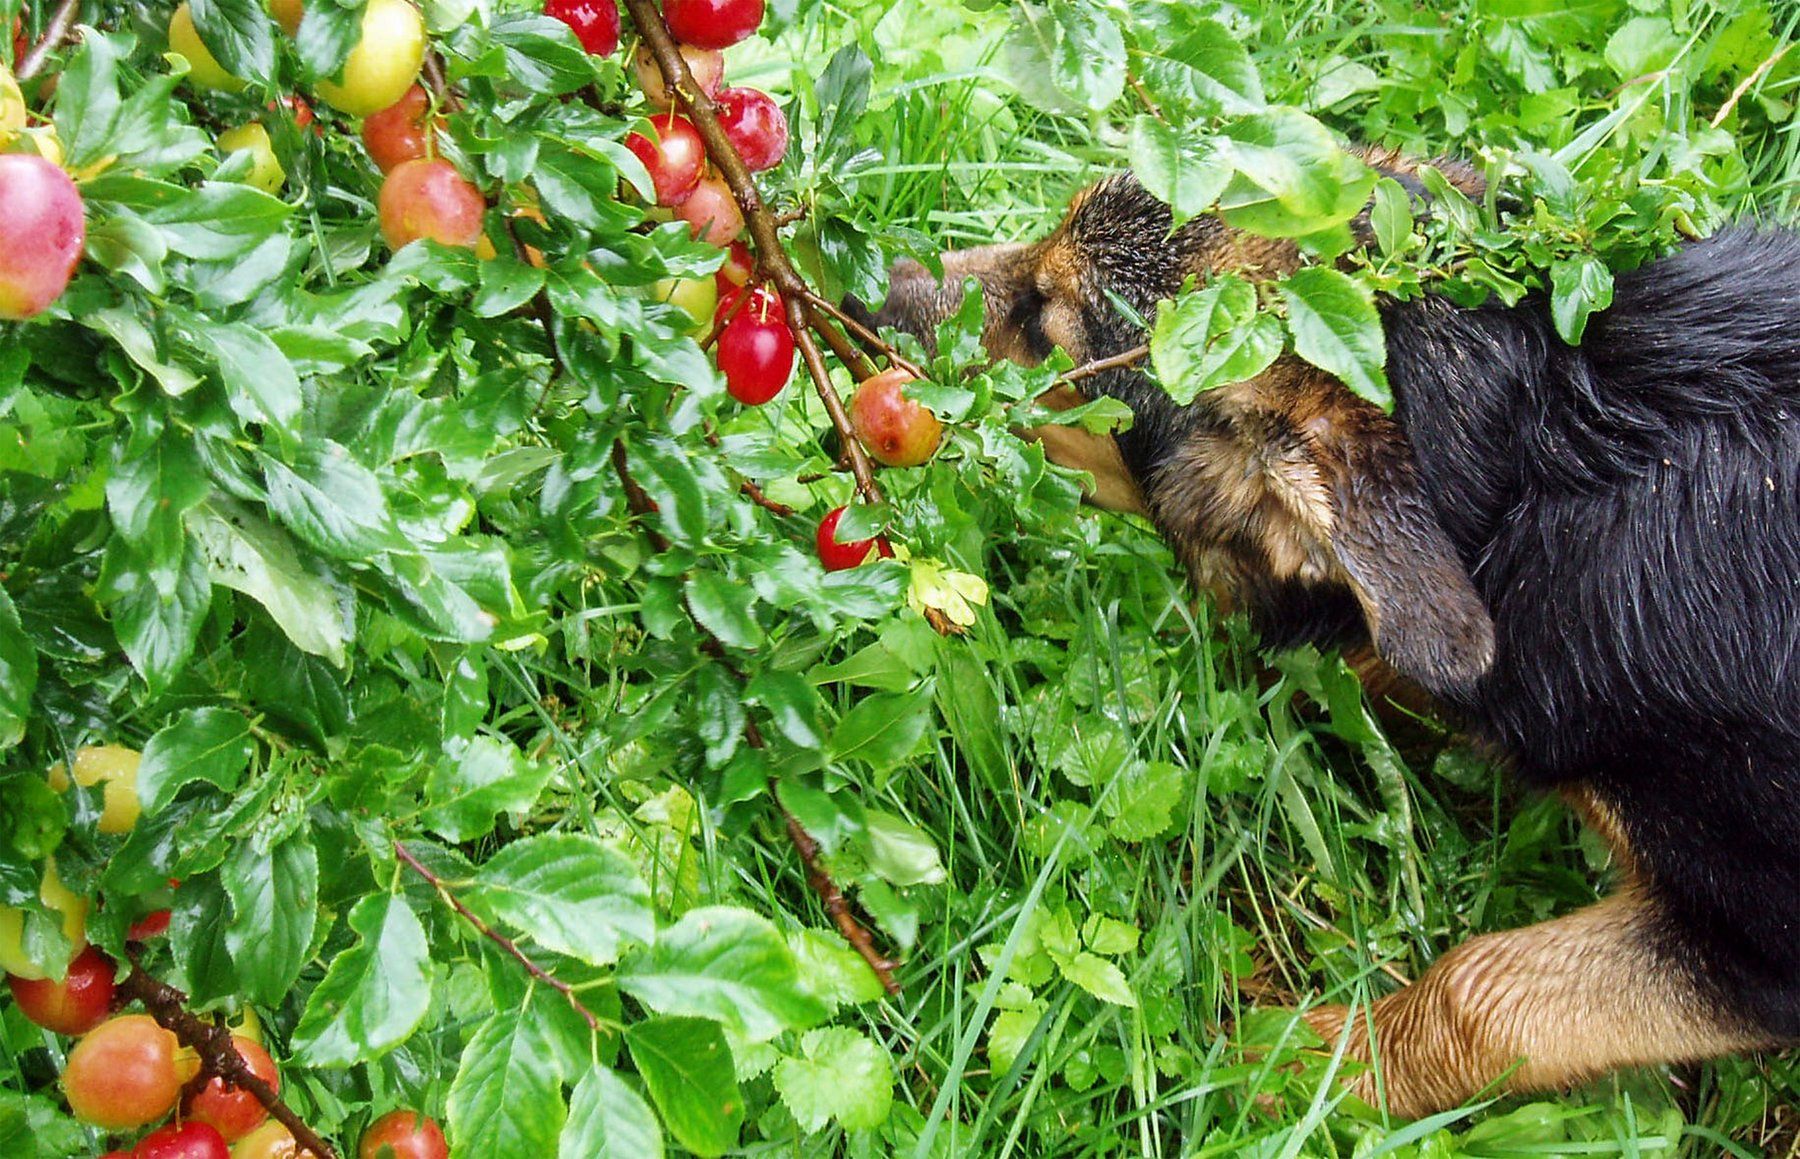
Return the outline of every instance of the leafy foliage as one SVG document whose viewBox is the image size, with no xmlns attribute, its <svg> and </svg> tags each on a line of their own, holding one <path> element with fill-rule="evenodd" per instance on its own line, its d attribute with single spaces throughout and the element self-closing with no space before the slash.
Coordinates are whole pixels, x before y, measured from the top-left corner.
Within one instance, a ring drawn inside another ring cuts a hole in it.
<svg viewBox="0 0 1800 1159">
<path fill-rule="evenodd" d="M 1363 1000 L 1471 931 L 1513 925 L 1592 896 L 1590 853 L 1542 801 L 1495 826 L 1503 789 L 1467 754 L 1395 747 L 1336 657 L 1292 654 L 1263 686 L 1243 626 L 1189 606 L 1164 552 L 1143 528 L 1079 513 L 1077 481 L 1011 434 L 1060 366 L 979 368 L 977 311 L 948 326 L 918 395 L 949 424 L 933 464 L 880 476 L 888 504 L 846 517 L 848 538 L 888 533 L 901 557 L 827 575 L 805 547 L 820 514 L 851 498 L 822 405 L 796 386 L 762 411 L 737 407 L 656 281 L 711 272 L 720 255 L 644 211 L 647 174 L 621 143 L 638 111 L 623 60 L 592 60 L 533 4 L 428 4 L 448 80 L 461 92 L 443 149 L 490 199 L 491 259 L 422 242 L 390 255 L 373 220 L 378 177 L 343 120 L 316 135 L 264 102 L 343 68 L 360 7 L 315 3 L 292 41 L 246 2 L 194 5 L 207 46 L 251 85 L 242 95 L 192 93 L 161 53 L 170 4 L 83 5 L 87 31 L 27 98 L 50 117 L 88 209 L 88 260 L 50 315 L 0 329 L 0 897 L 24 911 L 24 947 L 47 961 L 69 948 L 38 894 L 45 861 L 97 907 L 88 936 L 117 955 L 132 920 L 171 906 L 171 934 L 144 957 L 209 1011 L 260 1014 L 296 1110 L 343 1144 L 395 1104 L 443 1116 L 458 1155 L 721 1155 L 746 1146 L 860 1154 L 1143 1153 L 1477 1155 L 1522 1151 L 1750 1153 L 1789 1132 L 1800 1080 L 1790 1060 L 1717 1064 L 1688 1101 L 1656 1074 L 1405 1127 L 1335 1102 L 1334 1061 L 1282 1007 L 1318 993 Z M 796 129 L 788 160 L 764 177 L 802 266 L 824 291 L 878 299 L 890 255 L 1041 231 L 1081 178 L 1128 163 L 1185 218 L 1211 211 L 1316 259 L 1277 285 L 1220 277 L 1165 305 L 1153 321 L 1152 367 L 1179 399 L 1247 377 L 1290 348 L 1378 401 L 1386 389 L 1373 295 L 1547 296 L 1566 339 L 1609 302 L 1611 274 L 1742 212 L 1786 213 L 1800 166 L 1794 15 L 1774 3 L 1368 3 L 1353 19 L 1315 6 L 1023 0 L 1011 6 L 772 3 L 765 36 L 732 51 L 732 70 L 782 93 Z M 23 1156 L 97 1154 L 103 1142 L 61 1110 L 49 1039 L 7 1009 L 0 1038 L 0 1151 Z M 97 790 L 48 791 L 44 770 L 102 741 L 141 747 L 144 815 L 129 836 L 101 834 Z M 881 946 L 907 961 L 895 999 L 837 935 L 786 841 L 781 809 L 801 821 Z M 1344 137 L 1471 158 L 1493 183 L 1477 202 L 1428 169 L 1429 209 L 1341 148 Z M 213 132 L 257 117 L 267 123 L 288 180 L 278 196 L 244 185 L 245 160 L 215 154 Z M 594 1020 L 481 932 L 480 922 L 570 989 Z M 632 515 L 613 453 L 657 509 Z M 942 638 L 920 616 L 930 606 L 969 628 Z M 1121 416 L 1101 404 L 1058 419 L 1105 426 Z M 546 255 L 543 269 L 514 257 L 511 235 Z"/>
</svg>

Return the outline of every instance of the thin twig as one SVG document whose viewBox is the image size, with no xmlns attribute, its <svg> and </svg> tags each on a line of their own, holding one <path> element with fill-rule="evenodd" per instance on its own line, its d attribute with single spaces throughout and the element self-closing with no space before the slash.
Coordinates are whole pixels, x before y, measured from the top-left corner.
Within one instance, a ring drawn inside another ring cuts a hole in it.
<svg viewBox="0 0 1800 1159">
<path fill-rule="evenodd" d="M 448 112 L 454 112 L 459 106 L 459 101 L 454 91 L 448 83 L 441 58 L 436 50 L 426 52 L 422 67 L 422 74 L 438 108 Z"/>
<path fill-rule="evenodd" d="M 125 1002 L 137 1000 L 157 1023 L 173 1033 L 182 1044 L 194 1050 L 201 1060 L 201 1073 L 215 1075 L 228 1084 L 248 1092 L 285 1126 L 300 1147 L 321 1159 L 337 1159 L 337 1152 L 305 1123 L 262 1078 L 254 1073 L 235 1047 L 230 1030 L 193 1014 L 187 1007 L 187 995 L 144 971 L 135 947 L 127 946 L 126 953 L 133 968 L 118 985 L 117 992 Z"/>
<path fill-rule="evenodd" d="M 1150 348 L 1146 345 L 1140 345 L 1117 355 L 1093 361 L 1074 368 L 1056 380 L 1053 385 L 1072 385 L 1111 370 L 1133 366 L 1148 357 Z"/>
<path fill-rule="evenodd" d="M 629 473 L 627 455 L 622 441 L 615 439 L 611 453 L 612 464 L 625 492 L 628 509 L 633 514 L 640 517 L 658 512 L 657 505 Z M 656 551 L 660 553 L 668 551 L 671 545 L 669 540 L 652 526 L 646 526 L 645 531 Z"/>
<path fill-rule="evenodd" d="M 1719 128 L 1748 91 L 1756 85 L 1794 46 L 1795 42 L 1789 42 L 1759 64 L 1757 68 L 1736 87 L 1708 124 L 1713 128 Z"/>
<path fill-rule="evenodd" d="M 400 841 L 394 840 L 393 848 L 398 858 L 428 883 L 449 906 L 478 932 L 520 963 L 532 977 L 560 993 L 595 1033 L 606 1033 L 607 1029 L 598 1017 L 583 1004 L 574 989 L 537 965 L 510 939 L 491 928 L 460 901 L 444 881 L 415 858 Z"/>
<path fill-rule="evenodd" d="M 891 364 L 918 378 L 927 378 L 924 370 L 906 358 L 891 344 L 887 342 L 876 332 L 834 304 L 816 294 L 809 294 L 809 305 L 828 315 L 861 341 L 871 346 L 887 358 Z"/>
<path fill-rule="evenodd" d="M 809 885 L 815 890 L 840 933 L 867 962 L 889 995 L 899 995 L 900 987 L 892 972 L 899 964 L 883 957 L 874 945 L 872 935 L 853 915 L 849 901 L 818 861 L 819 845 L 793 814 L 783 807 L 782 812 L 790 840 L 802 860 Z"/>
<path fill-rule="evenodd" d="M 31 49 L 15 70 L 15 76 L 20 82 L 32 80 L 42 68 L 50 55 L 59 48 L 71 29 L 79 6 L 79 0 L 63 0 L 52 16 L 40 40 Z"/>
</svg>

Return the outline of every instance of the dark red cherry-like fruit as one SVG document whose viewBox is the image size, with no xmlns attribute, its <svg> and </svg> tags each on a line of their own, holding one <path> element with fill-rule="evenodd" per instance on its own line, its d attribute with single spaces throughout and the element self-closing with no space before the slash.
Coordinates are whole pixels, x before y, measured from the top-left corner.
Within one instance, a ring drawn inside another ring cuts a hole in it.
<svg viewBox="0 0 1800 1159">
<path fill-rule="evenodd" d="M 664 15 L 674 37 L 680 42 L 707 49 L 722 49 L 738 43 L 752 35 L 761 24 L 765 8 L 764 0 L 664 0 Z"/>
<path fill-rule="evenodd" d="M 545 0 L 544 13 L 561 21 L 570 27 L 585 50 L 591 55 L 610 56 L 617 50 L 620 42 L 620 17 L 616 0 Z"/>
<path fill-rule="evenodd" d="M 789 133 L 785 115 L 773 99 L 761 91 L 750 88 L 723 88 L 716 96 L 720 122 L 728 138 L 752 172 L 763 171 L 779 164 L 788 149 Z"/>
<path fill-rule="evenodd" d="M 700 182 L 706 164 L 706 153 L 703 141 L 689 120 L 677 113 L 658 115 L 650 121 L 652 135 L 634 131 L 625 138 L 625 145 L 646 166 L 653 183 L 658 205 L 675 206 L 685 199 Z"/>
<path fill-rule="evenodd" d="M 863 563 L 875 549 L 876 542 L 873 538 L 850 541 L 840 541 L 837 537 L 837 528 L 847 508 L 840 506 L 827 513 L 818 526 L 816 534 L 816 547 L 820 561 L 827 570 L 833 571 L 844 570 L 856 567 Z"/>
</svg>

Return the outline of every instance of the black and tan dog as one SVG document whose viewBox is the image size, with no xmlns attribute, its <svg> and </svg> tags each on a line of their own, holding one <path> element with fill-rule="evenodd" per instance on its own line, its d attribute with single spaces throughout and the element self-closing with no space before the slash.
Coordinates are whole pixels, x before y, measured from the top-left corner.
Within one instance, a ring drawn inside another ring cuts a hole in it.
<svg viewBox="0 0 1800 1159">
<path fill-rule="evenodd" d="M 1516 1091 L 1564 1086 L 1622 1066 L 1690 1060 L 1800 1041 L 1800 234 L 1738 229 L 1618 277 L 1613 307 L 1593 319 L 1581 348 L 1562 344 L 1541 301 L 1463 310 L 1437 297 L 1381 305 L 1397 406 L 1390 417 L 1299 360 L 1283 359 L 1256 380 L 1205 394 L 1183 409 L 1136 369 L 1116 369 L 1081 384 L 1130 404 L 1136 425 L 1112 440 L 1054 427 L 1041 432 L 1054 460 L 1093 472 L 1096 503 L 1148 514 L 1201 584 L 1245 609 L 1272 643 L 1367 644 L 1504 752 L 1525 785 L 1562 793 L 1612 846 L 1626 880 L 1613 896 L 1555 921 L 1467 941 L 1349 1027 L 1353 1054 L 1379 1062 L 1355 1084 L 1405 1116 L 1456 1106 L 1499 1079 Z M 1119 354 L 1145 339 L 1109 302 L 1110 291 L 1147 316 L 1191 274 L 1281 275 L 1301 261 L 1292 246 L 1243 236 L 1206 217 L 1172 231 L 1169 210 L 1127 176 L 1083 192 L 1047 240 L 946 254 L 944 281 L 902 262 L 877 321 L 925 336 L 959 303 L 969 276 L 984 287 L 989 352 L 1033 363 L 1060 345 L 1079 363 Z M 1329 1042 L 1344 1029 L 1346 1010 L 1328 1006 L 1310 1017 Z M 1416 188 L 1403 161 L 1369 158 Z"/>
</svg>

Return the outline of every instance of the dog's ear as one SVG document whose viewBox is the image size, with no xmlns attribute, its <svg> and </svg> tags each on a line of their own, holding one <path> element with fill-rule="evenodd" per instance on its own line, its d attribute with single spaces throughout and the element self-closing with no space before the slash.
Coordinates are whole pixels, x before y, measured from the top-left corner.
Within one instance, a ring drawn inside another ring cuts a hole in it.
<svg viewBox="0 0 1800 1159">
<path fill-rule="evenodd" d="M 1340 390 L 1329 416 L 1315 414 L 1309 422 L 1314 461 L 1330 495 L 1333 520 L 1326 539 L 1365 616 L 1377 652 L 1389 664 L 1433 694 L 1453 697 L 1468 690 L 1489 670 L 1494 658 L 1494 627 L 1483 602 L 1420 485 L 1411 450 L 1397 424 L 1375 408 Z"/>
</svg>

